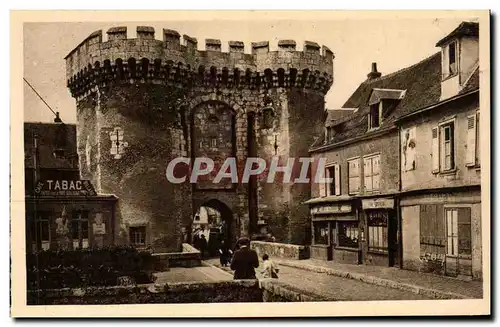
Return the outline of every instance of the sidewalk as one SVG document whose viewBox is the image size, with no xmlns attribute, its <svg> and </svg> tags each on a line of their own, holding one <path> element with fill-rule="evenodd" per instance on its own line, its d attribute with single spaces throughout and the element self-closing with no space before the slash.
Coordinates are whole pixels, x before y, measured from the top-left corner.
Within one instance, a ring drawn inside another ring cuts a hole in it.
<svg viewBox="0 0 500 327">
<path fill-rule="evenodd" d="M 325 261 L 309 259 L 305 260 L 288 260 L 277 258 L 272 259 L 280 265 L 291 267 L 314 272 L 352 279 L 375 285 L 383 286 L 408 291 L 438 299 L 462 299 L 483 298 L 483 283 L 480 281 L 464 281 L 447 277 L 395 268 L 373 266 L 359 265 L 352 265 L 336 263 L 331 261 Z"/>
</svg>

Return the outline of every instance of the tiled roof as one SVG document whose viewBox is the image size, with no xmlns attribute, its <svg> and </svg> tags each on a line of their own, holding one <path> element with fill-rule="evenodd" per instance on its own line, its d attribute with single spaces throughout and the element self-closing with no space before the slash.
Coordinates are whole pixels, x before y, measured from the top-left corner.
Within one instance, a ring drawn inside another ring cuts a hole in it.
<svg viewBox="0 0 500 327">
<path fill-rule="evenodd" d="M 76 158 L 77 153 L 76 132 L 76 125 L 72 124 L 40 123 L 36 122 L 28 122 L 24 124 L 24 142 L 25 164 L 25 168 L 34 168 L 34 158 L 35 150 L 34 146 L 33 135 L 37 135 L 39 154 L 39 167 L 50 169 L 78 169 L 78 160 L 70 160 L 71 157 Z M 68 159 L 58 158 L 54 155 L 54 151 L 61 147 L 65 149 L 65 155 Z"/>
<path fill-rule="evenodd" d="M 368 79 L 359 85 L 359 86 L 343 106 L 345 108 L 360 108 L 356 112 L 341 119 L 336 122 L 337 130 L 328 144 L 332 144 L 340 142 L 370 133 L 368 129 L 369 100 L 374 88 L 381 89 L 387 89 L 406 90 L 405 96 L 396 105 L 383 119 L 380 127 L 377 132 L 389 129 L 394 126 L 394 122 L 397 118 L 422 108 L 439 102 L 441 91 L 441 52 L 439 52 L 411 66 L 381 77 L 374 79 Z M 325 145 L 324 140 L 324 135 L 320 135 L 317 141 L 313 144 L 312 148 Z"/>
<path fill-rule="evenodd" d="M 474 22 L 462 22 L 458 27 L 445 37 L 438 42 L 437 41 L 436 47 L 439 47 L 443 45 L 452 39 L 458 37 L 465 36 L 469 36 L 478 37 L 479 35 L 479 24 Z"/>
<path fill-rule="evenodd" d="M 333 125 L 331 124 L 336 124 L 337 121 L 353 113 L 355 109 L 349 108 L 344 108 L 340 109 L 326 109 L 326 112 L 327 116 L 325 122 L 325 126 L 327 127 Z"/>
<path fill-rule="evenodd" d="M 466 83 L 464 87 L 459 93 L 460 94 L 464 94 L 474 90 L 479 89 L 479 75 L 480 71 L 479 70 L 479 66 L 477 66 L 477 67 L 472 74 L 468 81 L 466 81 Z"/>
</svg>

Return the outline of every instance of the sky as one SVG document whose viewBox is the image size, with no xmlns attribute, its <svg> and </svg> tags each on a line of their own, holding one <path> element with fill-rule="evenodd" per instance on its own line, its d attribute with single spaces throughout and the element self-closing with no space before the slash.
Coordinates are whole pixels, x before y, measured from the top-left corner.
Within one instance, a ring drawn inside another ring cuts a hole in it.
<svg viewBox="0 0 500 327">
<path fill-rule="evenodd" d="M 128 38 L 135 38 L 135 28 L 140 25 L 153 26 L 156 31 L 155 39 L 162 39 L 162 28 L 173 29 L 198 39 L 198 50 L 204 50 L 204 39 L 213 38 L 222 40 L 222 51 L 227 51 L 227 42 L 233 40 L 245 41 L 245 53 L 250 53 L 250 42 L 270 40 L 270 51 L 277 50 L 277 41 L 283 39 L 293 39 L 297 41 L 297 50 L 302 50 L 304 40 L 313 41 L 330 48 L 335 53 L 334 66 L 334 83 L 326 97 L 326 107 L 331 109 L 340 108 L 370 71 L 372 62 L 376 62 L 379 71 L 384 75 L 409 66 L 439 51 L 435 46 L 436 42 L 448 34 L 464 20 L 475 20 L 468 17 L 449 19 L 398 19 L 396 14 L 394 19 L 368 19 L 316 20 L 291 20 L 287 19 L 250 21 L 175 21 L 171 20 L 162 22 L 97 22 L 85 23 L 61 22 L 25 23 L 23 36 L 24 76 L 55 111 L 59 111 L 63 120 L 67 123 L 76 123 L 76 103 L 66 86 L 65 65 L 64 57 L 91 33 L 99 29 L 103 30 L 103 41 L 107 41 L 106 29 L 116 26 L 128 26 Z M 53 122 L 54 115 L 26 84 L 24 84 L 24 121 Z"/>
</svg>

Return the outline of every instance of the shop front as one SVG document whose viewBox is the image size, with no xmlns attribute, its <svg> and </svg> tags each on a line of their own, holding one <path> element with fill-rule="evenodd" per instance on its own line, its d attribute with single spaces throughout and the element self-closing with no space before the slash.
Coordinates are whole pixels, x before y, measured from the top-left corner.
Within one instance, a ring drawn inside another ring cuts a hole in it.
<svg viewBox="0 0 500 327">
<path fill-rule="evenodd" d="M 26 229 L 27 251 L 34 251 L 54 249 L 79 249 L 91 247 L 103 247 L 115 244 L 116 222 L 115 216 L 117 197 L 113 195 L 97 195 L 90 181 L 82 180 L 69 181 L 65 180 L 44 180 L 37 183 L 34 194 L 26 196 Z"/>
<path fill-rule="evenodd" d="M 369 265 L 390 266 L 395 266 L 399 267 L 400 261 L 399 238 L 400 238 L 397 208 L 395 198 L 373 198 L 361 200 L 363 230 L 362 235 L 363 242 L 362 249 L 363 254 L 362 262 Z"/>
<path fill-rule="evenodd" d="M 359 230 L 359 223 L 357 206 L 355 200 L 343 203 L 330 203 L 318 204 L 311 207 L 313 236 L 311 248 L 311 257 L 315 259 L 327 260 L 331 260 L 342 263 L 356 264 L 360 263 L 360 240 L 361 234 Z"/>
</svg>

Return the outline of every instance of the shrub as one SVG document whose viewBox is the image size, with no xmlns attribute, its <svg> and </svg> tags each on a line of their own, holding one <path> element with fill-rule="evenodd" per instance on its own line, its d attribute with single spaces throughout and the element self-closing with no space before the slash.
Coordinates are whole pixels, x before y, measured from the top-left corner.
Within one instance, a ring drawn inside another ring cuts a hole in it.
<svg viewBox="0 0 500 327">
<path fill-rule="evenodd" d="M 118 277 L 129 276 L 133 278 L 136 283 L 147 283 L 152 282 L 153 258 L 149 252 L 142 252 L 130 247 L 109 247 L 98 249 L 84 249 L 64 251 L 60 250 L 50 250 L 27 254 L 27 286 L 29 290 L 44 289 L 76 288 L 92 286 L 112 286 L 117 285 Z"/>
</svg>

